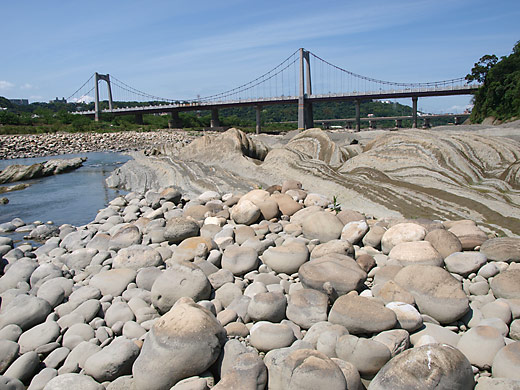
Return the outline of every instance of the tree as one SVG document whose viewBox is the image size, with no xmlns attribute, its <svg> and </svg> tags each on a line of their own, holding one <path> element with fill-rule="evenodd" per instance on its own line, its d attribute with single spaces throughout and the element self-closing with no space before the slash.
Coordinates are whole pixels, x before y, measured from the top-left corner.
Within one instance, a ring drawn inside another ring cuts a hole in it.
<svg viewBox="0 0 520 390">
<path fill-rule="evenodd" d="M 479 123 L 486 118 L 492 116 L 500 120 L 506 120 L 515 117 L 520 117 L 520 41 L 518 41 L 509 56 L 503 56 L 500 60 L 495 62 L 496 56 L 485 56 L 473 67 L 471 75 L 466 76 L 479 81 L 483 83 L 476 92 L 473 100 L 474 106 L 471 116 L 471 121 Z"/>
<path fill-rule="evenodd" d="M 493 66 L 495 66 L 498 61 L 498 57 L 495 55 L 485 55 L 480 58 L 478 62 L 474 64 L 474 66 L 471 70 L 470 74 L 466 75 L 465 79 L 469 82 L 476 81 L 480 83 L 484 82 L 489 71 Z"/>
</svg>

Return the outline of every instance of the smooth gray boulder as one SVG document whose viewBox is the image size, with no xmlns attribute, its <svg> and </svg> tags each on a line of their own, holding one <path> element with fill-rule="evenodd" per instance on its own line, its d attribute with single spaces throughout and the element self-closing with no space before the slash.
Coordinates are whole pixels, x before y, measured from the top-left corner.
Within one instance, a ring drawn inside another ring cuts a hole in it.
<svg viewBox="0 0 520 390">
<path fill-rule="evenodd" d="M 47 367 L 42 369 L 38 374 L 34 376 L 27 390 L 43 390 L 46 384 L 52 379 L 58 375 L 57 369 Z"/>
<path fill-rule="evenodd" d="M 43 299 L 28 295 L 20 294 L 15 297 L 2 311 L 2 315 L 0 317 L 0 329 L 1 329 L 8 325 L 13 324 L 19 325 L 22 330 L 26 330 L 35 325 L 43 322 L 52 309 L 48 302 Z"/>
<path fill-rule="evenodd" d="M 484 254 L 489 260 L 495 261 L 516 262 L 520 262 L 520 239 L 516 237 L 501 237 L 487 240 L 482 244 L 480 248 L 480 252 Z"/>
<path fill-rule="evenodd" d="M 119 251 L 113 260 L 112 268 L 123 268 L 132 269 L 136 271 L 142 268 L 149 267 L 156 267 L 163 264 L 163 259 L 159 252 L 149 246 L 143 245 L 133 245 L 119 250 Z"/>
<path fill-rule="evenodd" d="M 164 232 L 164 238 L 171 244 L 177 244 L 187 238 L 197 236 L 199 233 L 200 229 L 198 225 L 195 221 L 182 217 L 173 217 L 167 221 Z"/>
<path fill-rule="evenodd" d="M 37 325 L 26 331 L 19 337 L 18 343 L 20 346 L 20 353 L 23 354 L 27 352 L 35 350 L 39 347 L 46 344 L 50 343 L 56 340 L 60 334 L 60 329 L 59 325 L 55 322 L 50 320 L 38 325 Z"/>
<path fill-rule="evenodd" d="M 236 276 L 241 276 L 257 268 L 258 264 L 258 255 L 255 249 L 249 247 L 229 246 L 224 251 L 221 261 L 221 267 L 232 272 Z"/>
<path fill-rule="evenodd" d="M 266 352 L 271 350 L 290 346 L 296 340 L 293 330 L 287 325 L 279 323 L 273 323 L 265 321 L 259 321 L 250 330 L 250 341 L 253 346 L 260 351 Z"/>
<path fill-rule="evenodd" d="M 264 251 L 262 257 L 263 262 L 271 269 L 277 273 L 285 273 L 289 275 L 298 271 L 299 267 L 309 259 L 309 251 L 307 247 L 304 243 L 296 242 L 292 242 L 288 243 L 284 243 L 282 246 L 271 247 Z"/>
<path fill-rule="evenodd" d="M 85 372 L 99 382 L 111 381 L 122 375 L 132 374 L 132 366 L 140 351 L 139 347 L 132 341 L 122 337 L 118 337 L 107 346 L 100 351 L 90 356 L 85 362 L 84 368 Z"/>
<path fill-rule="evenodd" d="M 493 377 L 520 380 L 520 373 L 518 369 L 520 362 L 520 344 L 519 340 L 509 344 L 498 351 L 495 356 L 493 360 L 492 367 L 492 373 Z"/>
<path fill-rule="evenodd" d="M 271 373 L 271 367 L 269 367 L 269 389 L 274 390 L 313 390 L 321 388 L 331 390 L 345 390 L 347 387 L 347 382 L 340 368 L 332 360 L 322 353 L 311 349 L 296 349 L 288 354 L 282 361 L 276 361 L 277 369 Z M 271 378 L 276 373 L 278 378 Z M 270 386 L 272 382 L 275 386 Z"/>
<path fill-rule="evenodd" d="M 225 330 L 212 314 L 206 309 L 188 300 L 184 300 L 175 305 L 169 312 L 157 320 L 146 337 L 140 354 L 134 364 L 132 370 L 136 390 L 168 390 L 179 381 L 194 375 L 200 374 L 206 370 L 215 362 L 219 355 L 226 338 Z"/>
<path fill-rule="evenodd" d="M 0 374 L 4 373 L 10 365 L 18 356 L 20 348 L 16 342 L 9 340 L 0 340 Z"/>
<path fill-rule="evenodd" d="M 286 314 L 287 318 L 295 323 L 304 329 L 308 329 L 313 325 L 319 322 L 327 320 L 328 296 L 317 290 L 304 288 L 288 295 L 288 298 Z"/>
<path fill-rule="evenodd" d="M 309 239 L 317 239 L 322 243 L 323 243 L 340 238 L 344 225 L 333 213 L 325 211 L 318 211 L 306 217 L 301 224 L 304 236 Z"/>
<path fill-rule="evenodd" d="M 473 389 L 475 384 L 471 365 L 464 355 L 454 347 L 440 344 L 431 344 L 420 347 L 409 349 L 391 359 L 377 374 L 370 383 L 368 390 L 406 390 L 410 389 L 441 390 L 468 390 Z"/>
<path fill-rule="evenodd" d="M 284 319 L 287 305 L 287 299 L 281 292 L 266 292 L 264 293 L 259 293 L 253 296 L 249 304 L 247 313 L 253 321 L 260 321 L 279 322 Z"/>
<path fill-rule="evenodd" d="M 378 333 L 392 328 L 396 325 L 397 319 L 395 313 L 381 304 L 375 301 L 365 297 L 354 295 L 343 295 L 336 300 L 331 309 L 329 315 L 329 322 L 342 325 L 352 334 Z"/>
<path fill-rule="evenodd" d="M 68 373 L 66 374 L 60 375 L 50 380 L 44 388 L 44 390 L 105 390 L 104 386 L 95 381 L 94 379 L 89 376 L 80 374 L 72 373 Z"/>
<path fill-rule="evenodd" d="M 450 323 L 459 319 L 469 310 L 469 300 L 462 288 L 461 283 L 456 279 L 447 271 L 442 268 L 434 266 L 416 265 L 410 265 L 402 269 L 395 275 L 394 280 L 397 284 L 412 294 L 421 313 L 430 315 L 442 324 Z"/>
<path fill-rule="evenodd" d="M 491 280 L 490 285 L 492 291 L 494 295 L 498 298 L 515 299 L 520 298 L 520 269 L 510 269 L 512 270 L 507 270 L 497 275 Z"/>
<path fill-rule="evenodd" d="M 100 272 L 94 275 L 90 281 L 89 285 L 99 289 L 103 295 L 110 295 L 114 297 L 119 296 L 124 292 L 129 284 L 135 281 L 137 273 L 134 269 L 126 268 L 117 268 Z"/>
<path fill-rule="evenodd" d="M 338 339 L 335 350 L 337 357 L 354 365 L 357 369 L 362 377 L 367 377 L 369 378 L 376 374 L 391 358 L 391 351 L 386 345 L 372 339 L 359 338 L 353 335 L 343 335 Z"/>
<path fill-rule="evenodd" d="M 12 362 L 8 369 L 5 371 L 4 376 L 12 378 L 18 379 L 22 382 L 28 384 L 32 378 L 37 372 L 40 363 L 37 352 L 31 351 L 22 355 Z"/>
<path fill-rule="evenodd" d="M 315 289 L 327 294 L 331 293 L 330 289 L 333 288 L 338 295 L 342 295 L 354 290 L 361 289 L 367 276 L 366 274 L 353 259 L 346 256 L 331 254 L 305 263 L 300 267 L 298 272 L 302 285 L 306 288 Z"/>
<path fill-rule="evenodd" d="M 155 281 L 151 290 L 151 298 L 153 305 L 162 313 L 167 313 L 179 298 L 188 297 L 196 301 L 208 299 L 211 293 L 211 285 L 207 277 L 199 267 L 189 262 L 183 262 L 181 263 L 172 263 L 170 267 L 163 272 Z"/>
</svg>

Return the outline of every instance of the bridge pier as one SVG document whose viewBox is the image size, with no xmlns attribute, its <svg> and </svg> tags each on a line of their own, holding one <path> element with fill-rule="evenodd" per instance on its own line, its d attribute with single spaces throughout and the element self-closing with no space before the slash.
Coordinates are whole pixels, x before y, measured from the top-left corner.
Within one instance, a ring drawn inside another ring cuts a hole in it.
<svg viewBox="0 0 520 390">
<path fill-rule="evenodd" d="M 396 118 L 395 123 L 396 128 L 402 128 L 402 119 L 397 119 Z"/>
<path fill-rule="evenodd" d="M 303 130 L 314 127 L 312 107 L 312 103 L 306 101 L 307 97 L 312 95 L 311 73 L 309 52 L 300 47 L 300 73 L 299 86 L 298 109 L 298 130 Z M 305 73 L 307 73 L 307 86 L 305 86 Z"/>
<path fill-rule="evenodd" d="M 216 127 L 220 127 L 220 123 L 218 113 L 218 109 L 212 109 L 211 112 L 211 117 L 210 126 L 211 128 Z"/>
<path fill-rule="evenodd" d="M 95 72 L 95 112 L 94 116 L 96 122 L 99 121 L 101 112 L 99 98 L 99 88 L 98 84 L 101 79 L 107 83 L 108 91 L 109 106 L 109 110 L 113 111 L 113 104 L 111 87 L 110 78 L 109 74 L 103 75 Z"/>
<path fill-rule="evenodd" d="M 178 128 L 183 128 L 183 124 L 182 121 L 179 116 L 179 111 L 176 110 L 171 112 L 171 118 L 168 122 L 168 123 L 169 128 L 180 129 Z"/>
<path fill-rule="evenodd" d="M 418 98 L 417 96 L 413 96 L 412 99 L 412 111 L 413 109 L 412 116 L 412 128 L 417 128 L 417 108 Z"/>
<path fill-rule="evenodd" d="M 256 114 L 256 134 L 260 134 L 261 130 L 261 107 L 262 106 L 259 105 L 255 106 Z"/>
<path fill-rule="evenodd" d="M 135 115 L 135 123 L 141 125 L 143 125 L 144 124 L 143 119 L 143 114 L 138 113 L 136 114 Z"/>
<path fill-rule="evenodd" d="M 360 100 L 358 99 L 355 100 L 356 118 L 356 130 L 357 132 L 361 131 L 361 127 L 360 112 Z"/>
</svg>

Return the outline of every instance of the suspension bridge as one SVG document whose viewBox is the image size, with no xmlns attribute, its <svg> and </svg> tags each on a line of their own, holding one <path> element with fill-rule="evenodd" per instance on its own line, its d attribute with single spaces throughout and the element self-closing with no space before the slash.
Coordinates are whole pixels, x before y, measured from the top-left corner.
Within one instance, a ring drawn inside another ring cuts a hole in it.
<svg viewBox="0 0 520 390">
<path fill-rule="evenodd" d="M 412 123 L 415 128 L 418 120 L 417 107 L 419 97 L 462 95 L 473 94 L 478 88 L 479 84 L 468 84 L 464 77 L 433 82 L 409 83 L 384 81 L 354 73 L 333 64 L 311 52 L 300 48 L 271 70 L 249 82 L 224 92 L 194 99 L 175 99 L 160 97 L 138 90 L 110 75 L 95 73 L 66 100 L 76 102 L 94 102 L 94 110 L 77 111 L 76 114 L 91 116 L 98 120 L 103 113 L 109 113 L 113 115 L 135 115 L 137 123 L 142 123 L 143 114 L 171 113 L 172 127 L 182 127 L 178 112 L 206 110 L 211 112 L 211 127 L 219 127 L 218 109 L 230 107 L 252 106 L 256 108 L 257 133 L 260 132 L 261 112 L 262 106 L 279 104 L 298 104 L 298 128 L 302 130 L 314 127 L 312 106 L 313 102 L 332 101 L 354 101 L 356 109 L 355 123 L 358 132 L 361 126 L 360 102 L 366 100 L 412 98 Z M 107 83 L 106 91 L 99 89 L 100 80 Z M 102 109 L 99 101 L 108 101 L 108 109 Z M 153 102 L 153 104 L 135 106 L 135 101 L 146 102 Z M 112 91 L 113 86 L 118 108 L 115 106 Z M 133 106 L 129 103 L 125 106 L 124 102 L 134 102 Z"/>
</svg>

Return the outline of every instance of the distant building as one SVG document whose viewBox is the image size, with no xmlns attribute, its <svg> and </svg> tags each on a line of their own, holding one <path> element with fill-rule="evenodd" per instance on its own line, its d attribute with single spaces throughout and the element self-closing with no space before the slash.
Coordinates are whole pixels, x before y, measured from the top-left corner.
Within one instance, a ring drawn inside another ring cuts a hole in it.
<svg viewBox="0 0 520 390">
<path fill-rule="evenodd" d="M 29 105 L 29 103 L 28 99 L 9 99 L 10 102 L 17 105 Z"/>
<path fill-rule="evenodd" d="M 54 100 L 49 101 L 49 103 L 67 103 L 67 101 L 63 96 L 62 99 L 59 99 L 57 96 Z"/>
</svg>

